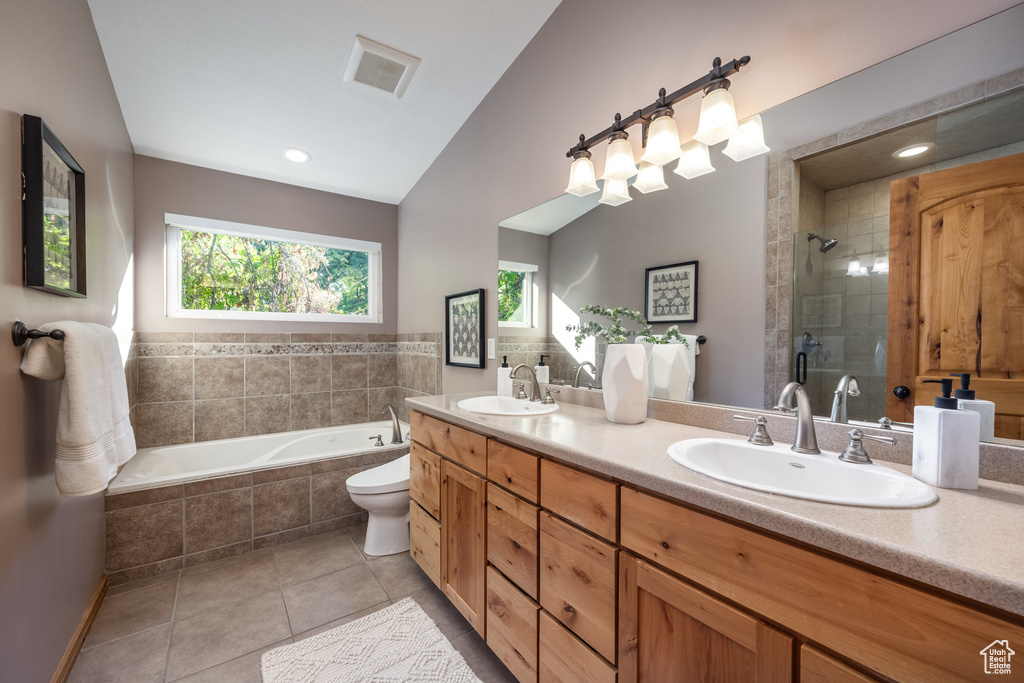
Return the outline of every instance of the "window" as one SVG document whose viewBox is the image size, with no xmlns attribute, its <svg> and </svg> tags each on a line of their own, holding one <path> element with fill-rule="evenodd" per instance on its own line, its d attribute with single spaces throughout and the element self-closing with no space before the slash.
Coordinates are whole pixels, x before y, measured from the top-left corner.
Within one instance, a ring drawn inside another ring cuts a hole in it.
<svg viewBox="0 0 1024 683">
<path fill-rule="evenodd" d="M 499 261 L 498 301 L 499 313 L 499 327 L 535 327 L 534 314 L 534 305 L 535 291 L 534 274 L 539 270 L 536 265 L 504 261 Z"/>
<path fill-rule="evenodd" d="M 378 243 L 169 214 L 165 214 L 167 246 L 167 316 L 173 317 L 266 320 L 287 320 L 376 323 L 381 322 L 381 247 Z"/>
</svg>

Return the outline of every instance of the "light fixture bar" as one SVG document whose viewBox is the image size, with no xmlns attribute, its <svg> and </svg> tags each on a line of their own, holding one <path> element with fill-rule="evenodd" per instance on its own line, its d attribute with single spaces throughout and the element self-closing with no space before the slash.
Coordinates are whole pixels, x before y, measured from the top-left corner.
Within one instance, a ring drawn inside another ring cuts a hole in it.
<svg viewBox="0 0 1024 683">
<path fill-rule="evenodd" d="M 587 150 L 632 126 L 643 122 L 645 130 L 651 122 L 651 116 L 656 110 L 671 106 L 701 91 L 714 82 L 722 80 L 737 72 L 751 61 L 748 55 L 723 65 L 720 58 L 714 58 L 713 67 L 706 75 L 670 94 L 662 96 L 653 103 L 622 119 L 616 114 L 616 123 L 590 138 L 580 135 L 580 141 L 565 154 L 572 159 L 578 152 Z"/>
</svg>

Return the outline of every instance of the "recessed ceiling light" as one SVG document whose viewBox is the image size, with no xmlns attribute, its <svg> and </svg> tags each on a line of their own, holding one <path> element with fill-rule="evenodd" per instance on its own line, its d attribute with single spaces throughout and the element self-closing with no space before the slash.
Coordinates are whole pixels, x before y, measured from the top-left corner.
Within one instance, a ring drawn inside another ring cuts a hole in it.
<svg viewBox="0 0 1024 683">
<path fill-rule="evenodd" d="M 283 156 L 290 161 L 297 163 L 304 163 L 310 160 L 310 155 L 303 150 L 296 148 L 288 148 L 283 150 Z"/>
<path fill-rule="evenodd" d="M 934 148 L 935 144 L 931 142 L 924 143 L 917 143 L 898 149 L 891 156 L 898 158 L 906 158 L 916 156 L 924 153 Z"/>
</svg>

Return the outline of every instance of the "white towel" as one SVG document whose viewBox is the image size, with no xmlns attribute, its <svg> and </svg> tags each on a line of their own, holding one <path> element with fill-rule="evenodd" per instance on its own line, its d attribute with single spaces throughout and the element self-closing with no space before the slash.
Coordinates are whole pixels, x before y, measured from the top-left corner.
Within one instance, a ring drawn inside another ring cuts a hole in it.
<svg viewBox="0 0 1024 683">
<path fill-rule="evenodd" d="M 55 475 L 59 492 L 65 496 L 85 496 L 104 491 L 120 466 L 136 453 L 135 437 L 130 422 L 126 381 L 117 338 L 113 331 L 101 325 L 68 321 L 42 325 L 43 331 L 64 330 L 65 338 L 62 342 L 44 338 L 30 341 L 21 363 L 21 371 L 25 374 L 49 380 L 64 379 L 57 422 Z"/>
<path fill-rule="evenodd" d="M 694 392 L 694 384 L 697 366 L 696 367 L 695 356 L 700 354 L 700 349 L 697 340 L 697 335 L 683 335 L 688 345 L 688 358 L 690 370 L 690 378 L 686 401 L 692 401 Z"/>
</svg>

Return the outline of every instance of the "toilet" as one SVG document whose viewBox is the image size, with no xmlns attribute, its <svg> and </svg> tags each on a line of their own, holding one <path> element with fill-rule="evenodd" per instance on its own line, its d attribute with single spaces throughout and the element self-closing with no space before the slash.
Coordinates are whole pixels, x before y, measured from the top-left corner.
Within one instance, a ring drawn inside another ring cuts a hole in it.
<svg viewBox="0 0 1024 683">
<path fill-rule="evenodd" d="M 410 455 L 406 454 L 398 459 L 351 476 L 346 481 L 346 486 L 353 502 L 369 513 L 364 550 L 367 555 L 378 556 L 396 554 L 410 549 L 409 523 L 409 503 Z"/>
</svg>

